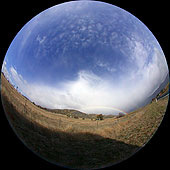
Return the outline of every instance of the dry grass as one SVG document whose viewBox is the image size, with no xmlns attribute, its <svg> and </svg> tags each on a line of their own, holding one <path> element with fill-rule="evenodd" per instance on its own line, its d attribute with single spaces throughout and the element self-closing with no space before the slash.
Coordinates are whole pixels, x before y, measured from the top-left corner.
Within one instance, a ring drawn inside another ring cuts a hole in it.
<svg viewBox="0 0 170 170">
<path fill-rule="evenodd" d="M 132 113 L 120 118 L 110 118 L 99 121 L 92 121 L 89 119 L 84 120 L 80 119 L 69 118 L 65 115 L 53 113 L 49 111 L 39 108 L 15 90 L 12 86 L 1 73 L 2 88 L 1 93 L 4 108 L 8 119 L 17 134 L 29 148 L 42 157 L 52 162 L 72 168 L 80 168 L 85 169 L 100 168 L 105 166 L 114 164 L 122 160 L 127 158 L 134 153 L 146 143 L 152 136 L 154 134 L 160 123 L 166 110 L 168 98 L 163 99 L 152 103 Z"/>
</svg>

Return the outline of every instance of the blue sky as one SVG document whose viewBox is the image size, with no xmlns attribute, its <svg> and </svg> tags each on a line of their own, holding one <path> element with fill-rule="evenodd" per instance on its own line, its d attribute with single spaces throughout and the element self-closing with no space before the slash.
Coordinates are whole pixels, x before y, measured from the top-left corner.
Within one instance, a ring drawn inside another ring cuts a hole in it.
<svg viewBox="0 0 170 170">
<path fill-rule="evenodd" d="M 25 95 L 31 100 L 40 105 L 51 108 L 70 108 L 90 112 L 100 111 L 97 108 L 116 108 L 127 111 L 135 109 L 148 101 L 149 98 L 165 79 L 168 73 L 168 69 L 164 54 L 154 36 L 144 24 L 131 14 L 115 6 L 100 2 L 88 1 L 75 1 L 52 7 L 41 13 L 29 21 L 18 33 L 11 44 L 6 54 L 2 69 L 7 78 Z M 101 109 L 106 115 L 109 110 Z M 83 108 L 93 108 L 88 110 Z"/>
</svg>

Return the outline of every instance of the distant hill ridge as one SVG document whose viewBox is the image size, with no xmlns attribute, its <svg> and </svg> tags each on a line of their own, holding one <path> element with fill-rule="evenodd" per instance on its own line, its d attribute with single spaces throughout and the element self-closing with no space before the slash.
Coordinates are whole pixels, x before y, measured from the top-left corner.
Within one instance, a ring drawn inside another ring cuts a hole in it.
<svg viewBox="0 0 170 170">
<path fill-rule="evenodd" d="M 85 118 L 94 119 L 100 114 L 96 114 L 94 113 L 95 114 L 90 114 L 84 113 L 80 111 L 72 109 L 51 109 L 45 108 L 41 106 L 37 105 L 39 107 L 42 109 L 46 110 L 53 113 L 60 114 L 68 115 L 68 116 L 72 117 Z M 112 118 L 117 116 L 115 115 L 104 115 L 102 116 L 106 119 L 107 118 Z"/>
</svg>

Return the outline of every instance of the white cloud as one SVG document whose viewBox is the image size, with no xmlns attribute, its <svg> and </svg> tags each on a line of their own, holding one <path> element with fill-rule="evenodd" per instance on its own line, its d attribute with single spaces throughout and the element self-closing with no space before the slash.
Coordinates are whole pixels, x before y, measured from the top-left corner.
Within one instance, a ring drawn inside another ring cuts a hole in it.
<svg viewBox="0 0 170 170">
<path fill-rule="evenodd" d="M 141 105 L 147 101 L 148 97 L 154 93 L 154 92 L 160 85 L 165 79 L 168 72 L 168 69 L 165 58 L 161 52 L 155 49 L 152 62 L 147 66 L 137 72 L 131 72 L 131 76 L 126 76 L 121 84 L 116 85 L 112 82 L 96 75 L 91 72 L 83 70 L 79 72 L 76 80 L 63 82 L 60 84 L 52 87 L 43 85 L 36 83 L 29 83 L 11 66 L 10 72 L 13 79 L 19 88 L 26 96 L 37 104 L 41 105 L 48 108 L 71 109 L 76 109 L 84 112 L 91 113 L 116 114 L 115 110 L 122 110 L 127 112 L 133 108 L 136 109 L 136 107 Z"/>
<path fill-rule="evenodd" d="M 115 72 L 116 70 L 116 68 L 112 67 L 110 67 L 108 63 L 104 63 L 100 61 L 99 61 L 95 64 L 97 64 L 97 66 L 101 67 L 110 72 Z"/>
<path fill-rule="evenodd" d="M 6 65 L 7 64 L 6 61 L 4 61 L 2 67 L 2 71 L 7 79 L 8 80 L 10 80 L 10 74 L 8 72 Z"/>
<path fill-rule="evenodd" d="M 140 70 L 141 67 L 142 69 L 148 57 L 148 52 L 147 52 L 145 47 L 138 41 L 135 41 L 135 44 L 132 56 L 134 56 L 135 60 L 136 58 L 136 63 Z"/>
<path fill-rule="evenodd" d="M 40 37 L 40 35 L 38 35 L 36 39 L 41 45 L 45 40 L 46 38 L 46 36 Z"/>
</svg>

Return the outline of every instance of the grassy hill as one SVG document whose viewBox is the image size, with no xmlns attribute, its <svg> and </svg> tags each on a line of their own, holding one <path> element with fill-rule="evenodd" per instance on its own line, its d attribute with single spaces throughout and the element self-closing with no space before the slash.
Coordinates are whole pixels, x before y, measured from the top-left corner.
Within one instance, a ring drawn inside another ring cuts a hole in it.
<svg viewBox="0 0 170 170">
<path fill-rule="evenodd" d="M 8 119 L 14 130 L 18 136 L 25 144 L 29 148 L 43 158 L 44 158 L 51 162 L 75 169 L 91 169 L 104 167 L 110 165 L 112 165 L 125 159 L 140 149 L 152 136 L 160 125 L 167 107 L 168 97 L 161 99 L 156 102 L 154 101 L 146 106 L 119 118 L 115 117 L 108 118 L 101 121 L 93 121 L 89 118 L 83 119 L 76 119 L 72 117 L 67 117 L 67 113 L 80 114 L 83 116 L 87 116 L 87 114 L 72 110 L 51 110 L 42 108 L 37 106 L 30 101 L 15 90 L 15 89 L 5 78 L 1 73 L 1 79 L 2 83 L 1 94 L 3 105 Z"/>
<path fill-rule="evenodd" d="M 81 112 L 77 110 L 69 109 L 49 109 L 35 104 L 36 106 L 42 109 L 53 113 L 65 115 L 69 117 L 79 118 L 90 119 L 97 119 L 98 114 L 92 113 L 94 114 L 89 114 Z M 117 116 L 113 115 L 102 115 L 103 117 L 103 119 L 111 118 L 115 118 Z"/>
</svg>

